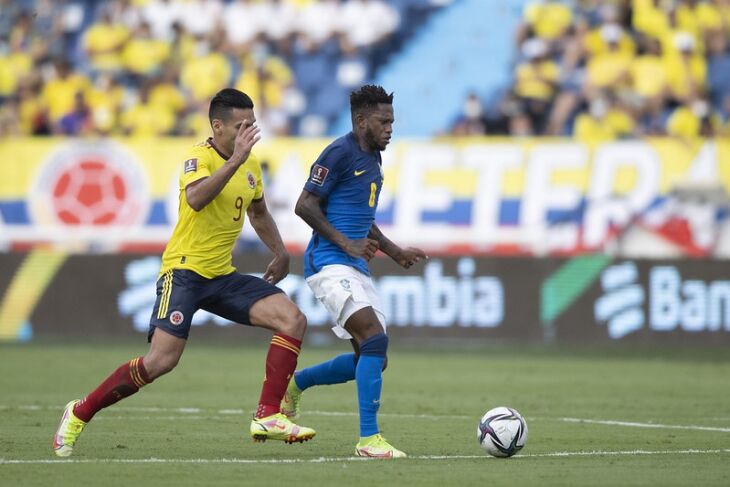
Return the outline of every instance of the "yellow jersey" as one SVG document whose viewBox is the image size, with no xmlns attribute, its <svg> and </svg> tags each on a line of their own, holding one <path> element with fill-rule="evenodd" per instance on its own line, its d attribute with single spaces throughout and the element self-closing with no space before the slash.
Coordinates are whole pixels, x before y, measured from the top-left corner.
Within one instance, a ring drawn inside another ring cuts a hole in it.
<svg viewBox="0 0 730 487">
<path fill-rule="evenodd" d="M 177 224 L 163 254 L 160 275 L 171 269 L 186 269 L 191 270 L 204 277 L 211 278 L 232 273 L 235 269 L 232 264 L 232 249 L 242 229 L 247 208 L 253 200 L 260 200 L 263 196 L 263 187 L 262 174 L 259 160 L 251 153 L 248 158 L 238 169 L 219 194 L 199 212 L 194 211 L 188 204 L 184 189 L 191 183 L 210 176 L 226 162 L 226 158 L 221 154 L 210 139 L 193 147 L 182 166 L 179 181 L 179 207 Z"/>
</svg>

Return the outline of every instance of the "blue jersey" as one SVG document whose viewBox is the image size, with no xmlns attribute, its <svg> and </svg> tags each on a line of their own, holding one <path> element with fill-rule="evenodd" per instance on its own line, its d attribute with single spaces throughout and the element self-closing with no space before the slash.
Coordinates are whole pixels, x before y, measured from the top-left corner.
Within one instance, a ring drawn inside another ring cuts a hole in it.
<svg viewBox="0 0 730 487">
<path fill-rule="evenodd" d="M 322 202 L 322 211 L 335 229 L 351 239 L 361 239 L 367 236 L 374 221 L 377 204 L 383 181 L 382 163 L 380 151 L 369 153 L 361 150 L 352 132 L 331 143 L 322 153 L 312 166 L 304 189 L 320 197 Z M 314 231 L 304 255 L 304 275 L 308 277 L 320 271 L 325 265 L 338 264 L 351 266 L 368 275 L 369 271 L 366 259 L 351 257 L 338 246 Z"/>
</svg>

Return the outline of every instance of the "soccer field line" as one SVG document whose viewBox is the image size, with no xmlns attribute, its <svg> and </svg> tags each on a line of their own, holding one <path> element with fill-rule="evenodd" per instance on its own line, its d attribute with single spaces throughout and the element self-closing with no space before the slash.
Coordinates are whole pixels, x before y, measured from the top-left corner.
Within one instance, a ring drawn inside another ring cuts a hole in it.
<svg viewBox="0 0 730 487">
<path fill-rule="evenodd" d="M 137 416 L 133 419 L 142 420 L 189 420 L 212 419 L 224 420 L 231 416 L 238 415 L 243 416 L 252 414 L 253 411 L 247 411 L 240 409 L 207 410 L 200 408 L 188 407 L 174 408 L 152 407 L 115 407 L 112 411 L 129 412 L 168 413 L 181 413 L 181 416 Z M 565 417 L 533 417 L 527 416 L 528 421 L 540 420 L 603 425 L 642 428 L 686 430 L 721 432 L 730 432 L 730 427 L 691 425 L 673 425 L 648 422 L 641 422 Z M 386 417 L 409 419 L 425 419 L 438 420 L 446 418 L 467 420 L 473 418 L 467 415 L 404 414 L 400 413 L 378 413 L 382 417 Z M 358 412 L 319 411 L 306 411 L 309 416 L 356 417 Z M 36 411 L 41 410 L 59 410 L 58 407 L 27 405 L 13 407 L 0 405 L 0 410 L 16 409 Z M 120 416 L 111 416 L 107 414 L 96 418 L 109 420 L 128 419 Z M 202 414 L 207 411 L 215 411 L 214 415 Z"/>
<path fill-rule="evenodd" d="M 730 428 L 720 427 L 712 427 L 696 425 L 671 425 L 652 423 L 645 423 L 621 421 L 609 420 L 581 419 L 582 418 L 558 418 L 562 421 L 572 423 L 583 423 L 594 424 L 643 428 L 673 429 L 688 430 L 707 431 L 726 432 L 730 432 Z"/>
<path fill-rule="evenodd" d="M 547 418 L 527 417 L 529 421 L 537 420 L 556 421 L 571 423 L 580 423 L 643 428 L 668 429 L 723 432 L 730 432 L 730 428 L 702 426 L 698 425 L 670 425 L 654 423 L 644 423 L 608 420 L 598 420 L 575 418 Z M 216 420 L 223 421 L 231 418 L 230 414 L 226 416 L 208 415 L 190 415 L 188 416 L 135 416 L 134 420 L 164 420 L 177 421 L 182 419 L 187 420 Z M 106 415 L 95 418 L 98 420 L 124 420 L 130 418 L 125 416 L 115 416 Z M 399 417 L 422 418 L 428 415 L 407 415 L 385 414 L 380 413 L 379 416 L 390 417 Z M 318 414 L 315 412 L 308 412 L 307 415 L 338 416 L 357 416 L 357 413 L 325 414 Z M 471 417 L 449 416 L 444 415 L 437 417 L 441 419 L 448 417 L 453 418 L 468 419 Z"/>
<path fill-rule="evenodd" d="M 380 460 L 357 457 L 320 457 L 311 459 L 290 458 L 280 459 L 248 459 L 242 458 L 192 459 L 171 459 L 155 458 L 131 459 L 20 459 L 10 459 L 0 458 L 0 465 L 72 464 L 216 464 L 295 464 L 318 463 L 330 463 L 360 461 L 380 461 Z M 509 460 L 523 459 L 561 457 L 627 456 L 706 454 L 730 453 L 730 449 L 685 449 L 681 450 L 639 450 L 617 451 L 571 451 L 527 454 L 518 454 Z M 498 460 L 497 458 L 486 455 L 415 455 L 397 461 L 420 460 L 438 461 L 443 460 Z"/>
</svg>

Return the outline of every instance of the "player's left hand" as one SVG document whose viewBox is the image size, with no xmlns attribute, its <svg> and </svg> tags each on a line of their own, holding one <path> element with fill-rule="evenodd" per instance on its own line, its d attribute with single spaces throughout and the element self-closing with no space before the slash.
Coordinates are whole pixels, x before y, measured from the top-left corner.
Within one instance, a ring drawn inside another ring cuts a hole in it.
<svg viewBox="0 0 730 487">
<path fill-rule="evenodd" d="M 400 251 L 394 260 L 401 266 L 407 269 L 413 265 L 421 260 L 428 258 L 424 251 L 418 248 L 412 247 L 408 247 Z"/>
<path fill-rule="evenodd" d="M 288 275 L 289 271 L 289 265 L 290 259 L 288 254 L 275 256 L 274 258 L 269 264 L 263 276 L 264 280 L 272 284 L 276 284 Z"/>
</svg>

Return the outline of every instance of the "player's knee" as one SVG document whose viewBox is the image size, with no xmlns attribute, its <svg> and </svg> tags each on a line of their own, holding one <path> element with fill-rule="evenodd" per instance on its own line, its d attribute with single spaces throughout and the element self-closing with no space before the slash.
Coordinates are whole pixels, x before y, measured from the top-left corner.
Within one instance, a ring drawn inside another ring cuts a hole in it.
<svg viewBox="0 0 730 487">
<path fill-rule="evenodd" d="M 360 355 L 372 355 L 386 357 L 386 354 L 388 346 L 388 338 L 386 334 L 381 332 L 364 340 L 360 343 Z"/>
<path fill-rule="evenodd" d="M 307 325 L 307 321 L 305 316 L 298 308 L 294 307 L 292 311 L 287 314 L 282 321 L 279 331 L 285 334 L 296 338 L 300 338 L 304 335 Z"/>
<path fill-rule="evenodd" d="M 147 373 L 151 381 L 173 370 L 178 364 L 180 356 L 176 354 L 168 354 L 160 355 L 159 354 L 145 357 L 144 362 Z"/>
</svg>

